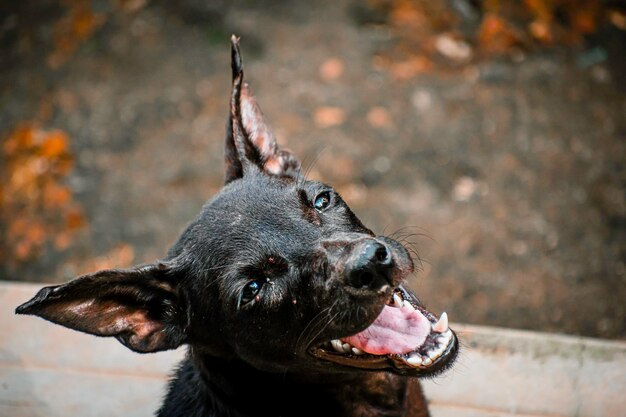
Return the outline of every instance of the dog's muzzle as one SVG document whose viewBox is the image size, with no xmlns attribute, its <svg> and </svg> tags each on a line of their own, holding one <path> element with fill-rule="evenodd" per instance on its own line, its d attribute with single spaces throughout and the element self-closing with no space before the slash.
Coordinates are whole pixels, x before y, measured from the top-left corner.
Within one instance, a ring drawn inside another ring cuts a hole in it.
<svg viewBox="0 0 626 417">
<path fill-rule="evenodd" d="M 454 332 L 449 328 L 447 315 L 436 316 L 424 308 L 411 290 L 402 284 L 406 278 L 413 270 L 413 263 L 405 248 L 390 238 L 350 234 L 322 243 L 328 258 L 332 281 L 342 284 L 343 291 L 349 294 L 341 308 L 345 311 L 355 311 L 361 314 L 346 314 L 345 317 L 353 317 L 354 322 L 342 324 L 335 329 L 336 336 L 311 346 L 309 352 L 315 357 L 347 367 L 374 370 L 389 370 L 400 374 L 420 376 L 431 376 L 448 368 L 455 359 L 458 349 L 458 341 Z M 360 327 L 358 332 L 348 330 Z"/>
</svg>

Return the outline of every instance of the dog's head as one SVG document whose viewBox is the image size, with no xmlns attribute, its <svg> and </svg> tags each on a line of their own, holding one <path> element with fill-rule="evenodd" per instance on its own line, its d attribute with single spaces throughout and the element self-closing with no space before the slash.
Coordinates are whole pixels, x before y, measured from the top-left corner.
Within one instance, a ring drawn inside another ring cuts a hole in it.
<svg viewBox="0 0 626 417">
<path fill-rule="evenodd" d="M 431 375 L 449 366 L 456 355 L 458 344 L 456 336 L 448 327 L 445 314 L 438 318 L 423 308 L 417 298 L 403 283 L 413 269 L 413 263 L 406 249 L 395 240 L 375 234 L 364 226 L 332 187 L 302 177 L 299 162 L 291 152 L 278 146 L 243 78 L 243 71 L 237 38 L 232 38 L 233 83 L 226 141 L 226 185 L 202 210 L 162 261 L 125 270 L 106 270 L 80 277 L 63 285 L 43 288 L 33 299 L 17 308 L 18 313 L 36 315 L 70 328 L 101 336 L 112 336 L 134 351 L 151 352 L 175 348 L 188 343 L 195 352 L 225 358 L 237 358 L 259 369 L 268 371 L 322 374 L 368 370 L 386 370 L 405 375 Z"/>
</svg>

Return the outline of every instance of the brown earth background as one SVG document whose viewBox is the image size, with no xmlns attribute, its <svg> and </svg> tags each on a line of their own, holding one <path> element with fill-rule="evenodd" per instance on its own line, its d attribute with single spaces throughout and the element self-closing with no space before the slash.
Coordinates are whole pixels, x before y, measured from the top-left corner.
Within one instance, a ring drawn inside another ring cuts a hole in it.
<svg viewBox="0 0 626 417">
<path fill-rule="evenodd" d="M 312 177 L 334 185 L 364 222 L 377 232 L 392 235 L 414 248 L 420 269 L 409 281 L 430 310 L 449 313 L 452 321 L 619 339 L 626 338 L 626 11 L 623 2 L 562 0 L 490 1 L 451 0 L 438 2 L 414 0 L 266 1 L 33 0 L 0 2 L 0 280 L 60 282 L 94 270 L 153 261 L 161 257 L 200 208 L 223 184 L 223 139 L 230 81 L 229 34 L 240 35 L 247 77 L 279 140 L 299 154 Z"/>
</svg>

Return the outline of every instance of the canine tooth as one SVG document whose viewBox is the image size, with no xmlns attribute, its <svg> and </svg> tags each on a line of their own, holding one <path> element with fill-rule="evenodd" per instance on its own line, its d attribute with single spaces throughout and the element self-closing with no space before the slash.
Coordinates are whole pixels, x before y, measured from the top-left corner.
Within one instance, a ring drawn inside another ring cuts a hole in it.
<svg viewBox="0 0 626 417">
<path fill-rule="evenodd" d="M 337 340 L 331 340 L 331 344 L 336 351 L 340 353 L 344 353 L 344 352 L 341 341 Z"/>
<path fill-rule="evenodd" d="M 413 366 L 419 366 L 421 365 L 423 361 L 421 356 L 419 354 L 413 353 L 414 354 L 410 354 L 408 358 L 406 360 L 407 363 Z"/>
<path fill-rule="evenodd" d="M 352 347 L 351 349 L 353 353 L 357 355 L 361 355 L 365 353 L 364 351 L 355 347 Z"/>
<path fill-rule="evenodd" d="M 442 352 L 437 349 L 428 352 L 428 357 L 433 361 L 438 358 L 441 354 Z"/>
<path fill-rule="evenodd" d="M 345 354 L 346 353 L 350 353 L 352 348 L 352 346 L 351 345 L 347 343 L 343 343 L 342 347 Z"/>
<path fill-rule="evenodd" d="M 403 302 L 399 295 L 394 293 L 393 298 L 395 308 L 396 307 L 400 308 L 403 306 Z"/>
<path fill-rule="evenodd" d="M 432 360 L 428 357 L 424 359 L 422 364 L 425 366 L 428 366 L 432 364 Z"/>
<path fill-rule="evenodd" d="M 447 313 L 445 312 L 443 313 L 442 313 L 438 321 L 433 326 L 432 324 L 432 328 L 435 332 L 442 333 L 446 332 L 448 329 L 448 320 Z"/>
<path fill-rule="evenodd" d="M 411 310 L 412 311 L 416 310 L 415 309 L 412 304 L 407 301 L 404 301 L 403 303 L 403 307 Z"/>
</svg>

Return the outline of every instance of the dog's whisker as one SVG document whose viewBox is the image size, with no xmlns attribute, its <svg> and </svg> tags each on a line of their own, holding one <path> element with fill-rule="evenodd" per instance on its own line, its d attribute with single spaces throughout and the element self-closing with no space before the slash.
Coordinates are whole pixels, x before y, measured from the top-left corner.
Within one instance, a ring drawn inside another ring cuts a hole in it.
<svg viewBox="0 0 626 417">
<path fill-rule="evenodd" d="M 302 343 L 307 344 L 306 340 L 310 337 L 308 335 L 314 333 L 315 329 L 324 319 L 324 317 L 330 316 L 330 313 L 335 304 L 334 304 L 326 308 L 325 308 L 313 317 L 305 327 L 302 331 L 295 346 L 300 346 L 298 345 Z"/>
<path fill-rule="evenodd" d="M 404 242 L 400 240 L 398 241 L 403 245 L 405 249 L 408 253 L 412 260 L 414 264 L 418 264 L 419 266 L 418 270 L 423 270 L 423 260 L 419 252 L 415 246 L 409 242 Z"/>
<path fill-rule="evenodd" d="M 299 165 L 296 178 L 296 188 L 300 188 L 304 183 L 306 181 L 306 177 L 302 175 L 302 171 L 303 167 L 307 164 L 308 160 L 311 155 L 310 153 L 307 153 L 303 159 L 301 164 Z"/>
<path fill-rule="evenodd" d="M 314 316 L 307 324 L 301 332 L 296 342 L 296 346 L 297 345 L 301 342 L 300 341 L 309 330 L 309 328 L 315 325 L 319 317 L 327 313 L 332 307 L 332 306 L 323 309 Z"/>
<path fill-rule="evenodd" d="M 391 225 L 392 223 L 390 222 L 385 225 L 381 234 L 383 235 L 381 236 L 387 236 L 386 231 Z M 393 234 L 391 235 L 388 236 L 392 238 L 393 238 Z"/>
<path fill-rule="evenodd" d="M 303 182 L 306 182 L 310 173 L 319 159 L 321 155 L 328 147 L 327 145 L 323 145 L 317 152 L 314 159 L 313 160 L 309 165 L 305 171 L 304 178 Z"/>
<path fill-rule="evenodd" d="M 322 310 L 315 316 L 310 320 L 302 331 L 296 342 L 295 347 L 296 352 L 300 350 L 300 346 L 302 345 L 306 348 L 323 330 L 328 324 L 325 324 L 321 331 L 320 331 L 313 335 L 315 331 L 316 327 L 320 325 L 323 321 L 325 317 L 330 317 L 332 309 L 337 305 L 338 301 L 336 299 L 332 305 Z M 330 320 L 329 319 L 328 323 L 335 319 L 334 318 Z M 312 335 L 314 336 L 311 337 L 308 335 Z"/>
<path fill-rule="evenodd" d="M 408 230 L 412 229 L 416 229 L 420 231 L 419 233 L 414 233 L 414 235 L 424 237 L 434 241 L 434 238 L 430 235 L 426 229 L 420 226 L 412 226 L 408 225 L 410 226 L 404 226 L 399 228 L 395 231 L 388 236 L 392 238 L 393 238 L 397 236 L 402 236 Z"/>
<path fill-rule="evenodd" d="M 314 333 L 312 333 L 308 339 L 307 343 L 304 346 L 306 347 L 310 345 L 329 325 L 333 323 L 336 318 L 342 313 L 338 312 L 333 315 L 328 314 L 328 319 L 319 330 Z M 320 324 L 322 323 L 320 320 Z M 330 314 L 330 309 L 329 312 Z"/>
</svg>

